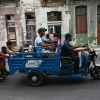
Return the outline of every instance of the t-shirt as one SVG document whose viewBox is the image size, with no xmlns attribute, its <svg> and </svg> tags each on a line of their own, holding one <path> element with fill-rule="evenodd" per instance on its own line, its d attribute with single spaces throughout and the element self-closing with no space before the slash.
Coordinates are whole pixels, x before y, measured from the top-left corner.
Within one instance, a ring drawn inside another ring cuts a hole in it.
<svg viewBox="0 0 100 100">
<path fill-rule="evenodd" d="M 43 49 L 40 43 L 44 41 L 43 40 L 39 35 L 35 40 L 35 46 L 36 52 L 40 52 L 38 53 L 43 52 Z"/>
<path fill-rule="evenodd" d="M 74 54 L 74 48 L 73 47 L 69 42 L 65 41 L 64 42 L 64 43 L 62 47 L 61 48 L 61 55 L 64 56 L 73 56 Z"/>
</svg>

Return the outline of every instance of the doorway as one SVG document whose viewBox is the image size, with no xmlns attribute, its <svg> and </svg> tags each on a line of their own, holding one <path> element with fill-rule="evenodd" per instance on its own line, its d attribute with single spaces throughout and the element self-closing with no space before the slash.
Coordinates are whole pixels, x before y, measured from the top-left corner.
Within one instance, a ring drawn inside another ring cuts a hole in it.
<svg viewBox="0 0 100 100">
<path fill-rule="evenodd" d="M 49 25 L 48 28 L 48 32 L 51 34 L 56 33 L 60 36 L 58 37 L 61 38 L 61 25 Z"/>
</svg>

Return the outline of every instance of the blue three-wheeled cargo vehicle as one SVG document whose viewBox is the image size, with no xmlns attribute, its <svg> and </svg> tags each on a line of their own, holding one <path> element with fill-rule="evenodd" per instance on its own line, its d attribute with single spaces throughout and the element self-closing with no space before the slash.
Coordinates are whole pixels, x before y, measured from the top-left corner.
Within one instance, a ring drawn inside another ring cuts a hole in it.
<svg viewBox="0 0 100 100">
<path fill-rule="evenodd" d="M 60 76 L 66 78 L 80 78 L 84 76 L 87 76 L 90 72 L 91 77 L 94 79 L 100 79 L 100 66 L 98 66 L 95 64 L 95 60 L 97 56 L 95 51 L 89 50 L 88 56 L 83 50 L 81 53 L 81 68 L 84 69 L 77 73 L 74 70 L 74 65 L 72 59 L 68 57 L 62 57 L 61 54 L 61 50 L 60 43 L 58 43 L 58 52 L 46 53 L 41 53 L 29 52 L 25 52 L 12 54 L 11 53 L 8 61 L 10 72 L 12 75 L 17 71 L 23 72 L 23 73 L 27 74 L 27 77 L 29 85 L 34 86 L 38 86 L 42 84 L 45 76 L 50 75 L 55 75 Z M 48 57 L 47 55 L 53 55 Z M 90 66 L 92 62 L 92 66 L 90 68 Z"/>
</svg>

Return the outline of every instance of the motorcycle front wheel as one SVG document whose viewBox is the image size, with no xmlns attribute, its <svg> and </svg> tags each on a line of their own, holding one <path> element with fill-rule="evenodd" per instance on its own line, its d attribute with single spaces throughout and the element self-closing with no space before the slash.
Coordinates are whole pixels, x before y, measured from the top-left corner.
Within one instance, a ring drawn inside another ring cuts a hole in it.
<svg viewBox="0 0 100 100">
<path fill-rule="evenodd" d="M 100 66 L 95 66 L 97 67 L 91 67 L 90 70 L 90 75 L 92 78 L 97 80 L 100 79 Z"/>
</svg>

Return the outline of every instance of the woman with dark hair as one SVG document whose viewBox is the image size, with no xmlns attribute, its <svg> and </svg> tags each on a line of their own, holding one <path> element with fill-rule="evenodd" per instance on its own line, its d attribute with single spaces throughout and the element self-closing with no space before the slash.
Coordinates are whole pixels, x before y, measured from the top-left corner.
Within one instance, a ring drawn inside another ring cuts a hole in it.
<svg viewBox="0 0 100 100">
<path fill-rule="evenodd" d="M 58 41 L 60 41 L 61 44 L 61 39 L 59 38 L 59 34 L 55 33 L 53 33 L 53 37 L 54 37 L 53 41 L 54 47 L 54 52 L 56 50 L 58 45 Z"/>
</svg>

